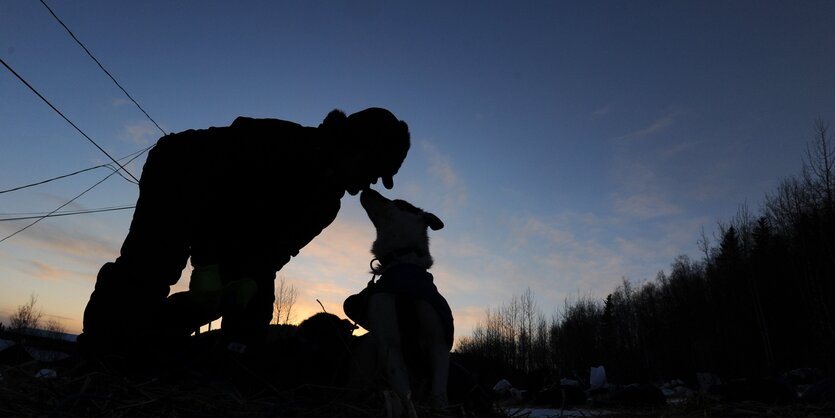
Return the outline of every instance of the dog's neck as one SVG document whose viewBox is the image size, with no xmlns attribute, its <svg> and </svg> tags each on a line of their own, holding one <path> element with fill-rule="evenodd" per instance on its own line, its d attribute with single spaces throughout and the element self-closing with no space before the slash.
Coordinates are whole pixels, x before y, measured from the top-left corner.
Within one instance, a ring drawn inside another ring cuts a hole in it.
<svg viewBox="0 0 835 418">
<path fill-rule="evenodd" d="M 433 260 L 430 254 L 419 248 L 409 247 L 404 247 L 381 254 L 373 253 L 375 259 L 379 262 L 378 266 L 372 268 L 372 272 L 376 274 L 381 274 L 387 269 L 398 264 L 413 264 L 427 270 L 433 265 Z"/>
</svg>

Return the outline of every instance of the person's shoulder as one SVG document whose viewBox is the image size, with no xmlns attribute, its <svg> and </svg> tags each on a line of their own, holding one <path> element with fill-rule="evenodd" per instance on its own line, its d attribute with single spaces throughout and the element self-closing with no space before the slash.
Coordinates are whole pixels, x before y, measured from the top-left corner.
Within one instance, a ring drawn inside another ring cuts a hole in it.
<svg viewBox="0 0 835 418">
<path fill-rule="evenodd" d="M 280 129 L 299 129 L 304 128 L 299 124 L 294 122 L 272 118 L 255 118 L 242 116 L 238 116 L 230 126 L 233 128 L 250 129 L 258 129 L 256 130 L 267 129 L 271 130 Z"/>
</svg>

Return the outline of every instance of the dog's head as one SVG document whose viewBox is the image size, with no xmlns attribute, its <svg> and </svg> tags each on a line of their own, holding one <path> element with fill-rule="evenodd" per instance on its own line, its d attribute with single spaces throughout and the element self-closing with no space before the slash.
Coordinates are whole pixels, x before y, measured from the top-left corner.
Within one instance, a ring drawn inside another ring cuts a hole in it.
<svg viewBox="0 0 835 418">
<path fill-rule="evenodd" d="M 360 199 L 362 205 L 376 229 L 377 236 L 371 250 L 372 254 L 384 265 L 392 261 L 397 261 L 413 263 L 428 269 L 433 263 L 429 250 L 429 241 L 427 229 L 440 230 L 445 224 L 434 214 L 424 211 L 403 200 L 391 200 L 386 198 L 379 193 L 371 189 L 367 189 L 362 192 Z"/>
</svg>

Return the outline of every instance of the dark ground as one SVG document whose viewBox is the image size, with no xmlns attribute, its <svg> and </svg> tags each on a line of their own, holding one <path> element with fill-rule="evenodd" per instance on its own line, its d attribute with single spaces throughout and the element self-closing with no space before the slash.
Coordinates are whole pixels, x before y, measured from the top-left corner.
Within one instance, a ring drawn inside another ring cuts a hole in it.
<svg viewBox="0 0 835 418">
<path fill-rule="evenodd" d="M 380 391 L 365 391 L 320 385 L 303 385 L 290 388 L 276 386 L 259 371 L 241 362 L 229 359 L 223 364 L 213 363 L 204 368 L 184 367 L 163 378 L 127 377 L 100 365 L 82 361 L 75 355 L 56 361 L 35 360 L 19 347 L 0 351 L 0 417 L 334 417 L 385 417 L 384 403 Z M 835 402 L 808 404 L 797 402 L 780 405 L 751 401 L 721 402 L 714 396 L 698 395 L 673 403 L 650 407 L 625 407 L 609 399 L 593 399 L 584 405 L 565 408 L 575 412 L 574 416 L 639 417 L 678 417 L 685 418 L 708 417 L 835 417 Z M 532 415 L 522 412 L 511 413 L 509 407 L 501 407 L 498 402 L 494 411 L 475 412 L 462 405 L 454 405 L 440 412 L 418 406 L 419 415 L 429 417 L 524 417 Z M 73 345 L 66 345 L 63 351 L 71 351 Z M 551 416 L 561 416 L 558 407 Z M 554 408 L 554 405 L 540 405 L 541 408 Z M 529 405 L 513 405 L 517 409 Z"/>
</svg>

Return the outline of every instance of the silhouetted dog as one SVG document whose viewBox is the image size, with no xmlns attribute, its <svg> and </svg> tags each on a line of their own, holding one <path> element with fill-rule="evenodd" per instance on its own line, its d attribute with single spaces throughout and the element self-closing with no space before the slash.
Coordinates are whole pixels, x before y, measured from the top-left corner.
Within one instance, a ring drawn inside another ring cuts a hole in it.
<svg viewBox="0 0 835 418">
<path fill-rule="evenodd" d="M 410 415 L 415 414 L 411 401 L 413 393 L 417 399 L 427 399 L 433 407 L 443 407 L 447 401 L 446 389 L 449 369 L 449 354 L 453 338 L 453 320 L 450 308 L 433 283 L 433 277 L 427 270 L 432 266 L 427 229 L 440 230 L 444 225 L 438 217 L 401 200 L 389 200 L 373 190 L 367 189 L 361 195 L 361 203 L 375 227 L 377 236 L 370 250 L 379 264 L 372 267 L 374 274 L 380 276 L 376 282 L 372 281 L 360 294 L 349 297 L 344 304 L 346 314 L 369 331 L 376 343 L 377 361 L 389 386 L 400 398 Z"/>
</svg>

